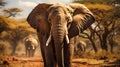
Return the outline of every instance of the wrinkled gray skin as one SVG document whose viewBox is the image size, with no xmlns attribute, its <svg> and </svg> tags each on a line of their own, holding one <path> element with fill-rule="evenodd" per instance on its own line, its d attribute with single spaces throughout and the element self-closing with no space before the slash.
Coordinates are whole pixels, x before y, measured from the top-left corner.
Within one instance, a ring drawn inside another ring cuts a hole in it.
<svg viewBox="0 0 120 67">
<path fill-rule="evenodd" d="M 34 57 L 35 51 L 38 46 L 38 43 L 36 39 L 32 38 L 26 38 L 25 41 L 25 47 L 26 53 L 26 57 Z"/>
<path fill-rule="evenodd" d="M 84 5 L 80 4 L 66 4 L 68 5 L 60 4 L 50 4 L 42 3 L 35 7 L 29 15 L 27 19 L 28 23 L 34 28 L 37 30 L 39 40 L 40 40 L 41 51 L 44 63 L 44 67 L 57 67 L 55 66 L 62 67 L 71 67 L 71 62 L 73 53 L 74 45 L 74 37 L 76 36 L 86 29 L 94 22 L 94 18 L 93 15 Z"/>
</svg>

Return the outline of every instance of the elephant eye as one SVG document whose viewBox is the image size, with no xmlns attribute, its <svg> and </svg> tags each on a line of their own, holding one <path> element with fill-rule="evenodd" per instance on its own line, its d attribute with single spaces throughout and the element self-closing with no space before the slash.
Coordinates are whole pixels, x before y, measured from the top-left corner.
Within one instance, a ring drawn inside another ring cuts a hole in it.
<svg viewBox="0 0 120 67">
<path fill-rule="evenodd" d="M 51 22 L 51 18 L 49 16 L 48 18 L 48 22 L 50 23 Z"/>
</svg>

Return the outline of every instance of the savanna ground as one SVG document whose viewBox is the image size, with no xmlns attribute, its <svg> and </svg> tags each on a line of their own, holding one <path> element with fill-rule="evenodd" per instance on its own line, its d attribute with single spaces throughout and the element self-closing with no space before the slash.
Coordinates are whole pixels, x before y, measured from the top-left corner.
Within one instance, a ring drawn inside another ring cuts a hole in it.
<svg viewBox="0 0 120 67">
<path fill-rule="evenodd" d="M 84 52 L 84 56 L 81 56 L 84 58 L 81 58 L 77 58 L 79 56 L 76 56 L 76 58 L 74 56 L 74 59 L 72 61 L 72 67 L 120 67 L 120 59 L 118 59 L 120 55 L 113 53 L 115 54 L 107 53 L 103 52 L 103 53 L 99 53 L 95 54 L 91 52 L 92 53 L 87 53 L 85 54 Z M 28 58 L 29 57 L 22 57 L 12 56 L 0 55 L 0 67 L 43 67 L 43 63 L 42 58 L 37 56 Z M 86 54 L 86 59 L 85 57 L 84 59 L 85 56 Z M 101 54 L 102 56 L 99 55 Z M 89 55 L 90 54 L 92 55 Z M 90 58 L 87 58 L 88 57 Z"/>
</svg>

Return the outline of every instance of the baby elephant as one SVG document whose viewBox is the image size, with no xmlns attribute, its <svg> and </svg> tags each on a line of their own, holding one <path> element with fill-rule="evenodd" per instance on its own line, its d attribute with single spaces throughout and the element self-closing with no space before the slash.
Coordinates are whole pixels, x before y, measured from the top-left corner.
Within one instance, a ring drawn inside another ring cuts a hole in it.
<svg viewBox="0 0 120 67">
<path fill-rule="evenodd" d="M 36 39 L 32 38 L 26 38 L 25 41 L 26 54 L 26 57 L 33 57 L 36 49 L 38 45 L 38 43 Z"/>
</svg>

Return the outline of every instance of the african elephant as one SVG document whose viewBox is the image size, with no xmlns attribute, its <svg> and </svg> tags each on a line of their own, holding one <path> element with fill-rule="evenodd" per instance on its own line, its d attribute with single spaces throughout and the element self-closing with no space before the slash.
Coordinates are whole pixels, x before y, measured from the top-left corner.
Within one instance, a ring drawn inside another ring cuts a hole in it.
<svg viewBox="0 0 120 67">
<path fill-rule="evenodd" d="M 26 53 L 26 57 L 33 57 L 36 49 L 38 47 L 38 43 L 36 39 L 28 37 L 28 38 L 25 39 L 25 45 Z"/>
<path fill-rule="evenodd" d="M 41 3 L 35 7 L 29 15 L 27 19 L 28 23 L 34 28 L 36 29 L 37 33 L 40 43 L 41 51 L 44 63 L 44 67 L 57 67 L 55 66 L 62 67 L 71 67 L 71 63 L 74 47 L 74 37 L 78 35 L 90 26 L 95 20 L 93 15 L 89 10 L 88 8 L 81 4 L 72 3 L 70 4 L 62 4 L 60 3 L 52 4 Z"/>
<path fill-rule="evenodd" d="M 76 52 L 80 50 L 81 51 L 85 52 L 87 44 L 83 41 L 80 41 L 76 43 L 74 47 L 74 51 Z"/>
</svg>

